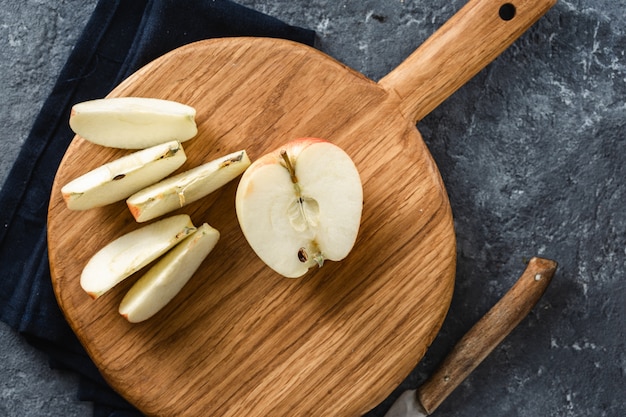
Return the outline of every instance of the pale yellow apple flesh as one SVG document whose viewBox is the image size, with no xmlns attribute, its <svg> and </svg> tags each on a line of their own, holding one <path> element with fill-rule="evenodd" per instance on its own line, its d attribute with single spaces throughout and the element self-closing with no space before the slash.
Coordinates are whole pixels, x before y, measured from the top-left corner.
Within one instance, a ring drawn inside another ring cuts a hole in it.
<svg viewBox="0 0 626 417">
<path fill-rule="evenodd" d="M 76 104 L 72 107 L 69 124 L 74 133 L 95 144 L 110 147 L 128 149 L 141 149 L 174 140 L 181 142 L 191 139 L 197 134 L 197 126 L 195 120 L 196 111 L 193 107 L 173 101 L 153 98 L 135 97 L 121 97 L 117 98 L 107 98 L 87 101 Z"/>
<path fill-rule="evenodd" d="M 166 177 L 182 165 L 186 160 L 186 156 L 181 144 L 175 140 L 132 153 L 101 166 L 71 181 L 62 187 L 61 191 L 67 207 L 72 210 L 85 210 L 110 204 L 127 198 L 134 193 Z"/>
<path fill-rule="evenodd" d="M 136 221 L 141 222 L 153 219 L 198 200 L 223 186 L 241 174 L 250 164 L 250 160 L 245 150 L 241 150 L 230 154 L 166 179 L 139 191 L 128 198 L 126 202 Z"/>
<path fill-rule="evenodd" d="M 181 214 L 163 219 L 147 225 L 123 235 L 105 246 L 92 257 L 83 269 L 80 280 L 81 287 L 93 298 L 97 298 L 125 279 L 162 255 L 196 230 L 189 216 L 185 214 Z"/>
<path fill-rule="evenodd" d="M 363 202 L 363 192 L 359 173 L 351 158 L 339 147 L 330 142 L 318 139 L 306 138 L 293 141 L 253 162 L 241 178 L 236 195 L 236 206 L 237 216 L 243 233 L 255 253 L 271 268 L 283 276 L 293 278 L 301 276 L 314 266 L 321 266 L 325 260 L 339 261 L 345 258 L 354 246 L 360 225 Z"/>
<path fill-rule="evenodd" d="M 119 313 L 132 323 L 136 323 L 146 320 L 154 315 L 170 302 L 180 291 L 193 275 L 218 242 L 220 233 L 215 229 L 204 222 L 194 233 L 178 244 L 160 259 L 131 288 L 123 299 L 119 307 Z"/>
</svg>

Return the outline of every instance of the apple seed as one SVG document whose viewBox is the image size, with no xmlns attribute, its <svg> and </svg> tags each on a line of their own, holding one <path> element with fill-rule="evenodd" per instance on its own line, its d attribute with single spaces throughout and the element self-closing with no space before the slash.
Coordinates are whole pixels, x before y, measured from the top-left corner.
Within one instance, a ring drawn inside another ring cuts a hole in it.
<svg viewBox="0 0 626 417">
<path fill-rule="evenodd" d="M 308 261 L 308 256 L 304 247 L 301 247 L 298 252 L 298 258 L 300 261 L 300 262 L 304 263 Z"/>
</svg>

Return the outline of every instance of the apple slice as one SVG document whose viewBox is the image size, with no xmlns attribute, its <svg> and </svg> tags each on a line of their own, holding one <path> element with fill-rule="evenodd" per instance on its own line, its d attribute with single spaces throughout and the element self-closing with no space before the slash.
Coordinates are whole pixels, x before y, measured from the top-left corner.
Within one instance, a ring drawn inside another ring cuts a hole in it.
<svg viewBox="0 0 626 417">
<path fill-rule="evenodd" d="M 207 256 L 215 246 L 220 236 L 219 231 L 205 223 L 198 228 L 196 232 L 178 244 L 166 254 L 135 283 L 124 297 L 119 307 L 119 313 L 132 323 L 137 323 L 148 319 L 159 311 L 174 298 L 193 275 Z"/>
<path fill-rule="evenodd" d="M 250 166 L 250 160 L 245 150 L 241 150 L 230 154 L 161 181 L 134 194 L 127 199 L 127 204 L 136 221 L 141 222 L 150 220 L 191 203 L 211 193 L 232 180 L 243 172 Z"/>
<path fill-rule="evenodd" d="M 360 225 L 363 201 L 363 192 L 359 173 L 351 158 L 339 147 L 325 140 L 312 138 L 304 138 L 295 140 L 255 161 L 242 176 L 236 194 L 236 212 L 243 233 L 253 250 L 267 265 L 283 276 L 295 278 L 304 275 L 311 266 L 321 266 L 325 260 L 339 261 L 345 258 L 354 246 Z"/>
<path fill-rule="evenodd" d="M 141 189 L 160 180 L 173 172 L 186 161 L 186 156 L 181 144 L 175 140 L 167 143 L 154 146 L 125 156 L 101 166 L 73 180 L 62 187 L 61 192 L 68 208 L 72 210 L 85 210 L 110 204 L 124 199 Z"/>
<path fill-rule="evenodd" d="M 126 234 L 109 243 L 96 253 L 88 262 L 84 268 L 80 280 L 81 287 L 93 298 L 97 298 L 134 273 L 159 257 L 173 247 L 184 238 L 196 231 L 188 215 L 182 214 L 169 217 L 147 225 Z"/>
<path fill-rule="evenodd" d="M 87 101 L 76 104 L 72 107 L 69 124 L 73 131 L 85 139 L 96 144 L 109 147 L 129 149 L 141 149 L 174 140 L 183 142 L 197 135 L 197 128 L 195 120 L 196 111 L 193 107 L 173 101 L 153 98 L 135 97 L 120 97 L 118 98 L 107 98 Z"/>
</svg>

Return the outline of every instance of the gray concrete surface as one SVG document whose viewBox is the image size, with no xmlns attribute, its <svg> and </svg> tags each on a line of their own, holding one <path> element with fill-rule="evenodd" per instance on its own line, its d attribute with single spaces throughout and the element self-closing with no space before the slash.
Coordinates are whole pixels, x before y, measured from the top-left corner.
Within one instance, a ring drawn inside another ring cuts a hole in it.
<svg viewBox="0 0 626 417">
<path fill-rule="evenodd" d="M 439 166 L 451 200 L 458 239 L 458 272 L 454 298 L 445 324 L 426 356 L 391 398 L 368 415 L 380 417 L 402 389 L 413 388 L 423 381 L 454 343 L 514 282 L 528 257 L 539 255 L 557 260 L 561 266 L 550 288 L 533 312 L 442 405 L 435 415 L 447 416 L 618 417 L 626 416 L 626 209 L 626 49 L 625 0 L 561 0 L 545 17 L 500 57 L 420 123 L 420 130 Z M 31 124 L 94 5 L 94 1 L 0 1 L 0 184 L 4 180 Z M 244 4 L 293 23 L 317 30 L 323 51 L 375 80 L 389 72 L 465 3 L 460 0 L 366 0 L 362 1 L 240 0 Z M 76 376 L 48 369 L 45 357 L 30 347 L 4 324 L 0 324 L 0 416 L 88 416 L 90 406 L 75 399 Z"/>
</svg>

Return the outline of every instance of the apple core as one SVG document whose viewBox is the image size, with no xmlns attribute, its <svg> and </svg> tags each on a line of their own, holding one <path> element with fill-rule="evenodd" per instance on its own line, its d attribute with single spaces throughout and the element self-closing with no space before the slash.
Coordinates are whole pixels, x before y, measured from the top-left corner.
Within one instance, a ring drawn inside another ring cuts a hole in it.
<svg viewBox="0 0 626 417">
<path fill-rule="evenodd" d="M 303 196 L 301 188 L 295 173 L 295 169 L 285 149 L 279 153 L 285 164 L 285 167 L 289 173 L 294 188 L 295 198 L 289 206 L 287 214 L 291 225 L 296 232 L 306 233 L 311 242 L 308 251 L 306 247 L 300 247 L 297 253 L 298 260 L 309 267 L 316 264 L 320 267 L 323 266 L 324 258 L 315 239 L 316 235 L 316 229 L 319 223 L 319 204 L 314 198 Z"/>
<path fill-rule="evenodd" d="M 319 205 L 315 199 L 308 197 L 296 197 L 293 202 L 288 207 L 287 215 L 294 230 L 298 232 L 303 232 L 307 230 L 315 229 L 319 223 Z"/>
</svg>

